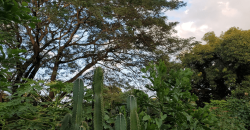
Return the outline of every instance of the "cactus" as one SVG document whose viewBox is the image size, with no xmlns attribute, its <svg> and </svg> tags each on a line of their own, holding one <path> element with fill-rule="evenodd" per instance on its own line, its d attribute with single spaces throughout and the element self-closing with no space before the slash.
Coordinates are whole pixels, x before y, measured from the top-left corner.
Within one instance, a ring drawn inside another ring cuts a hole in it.
<svg viewBox="0 0 250 130">
<path fill-rule="evenodd" d="M 103 71 L 101 67 L 97 67 L 94 73 L 93 82 L 93 87 L 92 85 L 94 92 L 93 90 L 94 94 L 94 130 L 103 130 L 103 122 L 104 122 L 103 118 L 104 114 L 103 97 Z"/>
<path fill-rule="evenodd" d="M 139 130 L 140 128 L 139 118 L 137 112 L 137 105 L 136 98 L 132 95 L 130 95 L 127 99 L 127 109 L 129 113 L 130 117 L 130 121 L 129 125 L 130 123 L 129 129 L 132 130 Z"/>
<path fill-rule="evenodd" d="M 89 130 L 89 126 L 88 126 L 87 122 L 83 121 L 82 120 L 82 125 L 80 130 Z"/>
<path fill-rule="evenodd" d="M 131 115 L 127 116 L 126 120 L 127 124 L 127 130 L 130 130 L 130 118 L 129 120 L 130 117 L 129 116 Z"/>
<path fill-rule="evenodd" d="M 82 106 L 84 91 L 83 80 L 79 79 L 78 79 L 74 82 L 73 91 L 73 112 L 72 117 L 69 113 L 65 115 L 64 120 L 63 118 L 61 130 L 69 130 L 68 128 L 70 128 L 70 130 L 75 130 L 79 130 L 80 125 L 82 121 Z"/>
<path fill-rule="evenodd" d="M 72 118 L 71 114 L 68 113 L 68 115 L 67 113 L 62 121 L 62 123 L 61 130 L 67 130 L 71 129 L 72 123 Z"/>
<path fill-rule="evenodd" d="M 115 130 L 127 130 L 127 127 L 125 117 L 120 113 L 117 117 L 115 123 Z"/>
<path fill-rule="evenodd" d="M 84 91 L 83 80 L 79 79 L 78 79 L 74 82 L 73 95 L 73 110 L 72 119 L 72 123 L 78 125 L 79 127 L 82 121 L 82 111 L 83 113 L 82 107 L 83 99 Z"/>
</svg>

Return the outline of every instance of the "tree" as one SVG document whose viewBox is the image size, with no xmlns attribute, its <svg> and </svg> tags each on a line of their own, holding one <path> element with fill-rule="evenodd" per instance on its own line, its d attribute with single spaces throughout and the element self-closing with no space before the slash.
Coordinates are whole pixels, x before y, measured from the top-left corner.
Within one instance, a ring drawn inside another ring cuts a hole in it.
<svg viewBox="0 0 250 130">
<path fill-rule="evenodd" d="M 34 24 L 40 21 L 36 19 L 37 18 L 26 14 L 30 12 L 29 8 L 25 8 L 28 4 L 25 2 L 21 2 L 23 3 L 19 5 L 16 1 L 12 0 L 6 0 L 4 1 L 0 1 L 0 9 L 1 7 L 0 14 L 0 24 L 3 29 L 4 27 L 5 32 L 3 33 L 1 28 L 0 33 L 0 45 L 4 44 L 3 41 L 6 43 L 10 42 L 9 38 L 13 41 L 11 42 L 15 41 L 11 35 L 12 32 L 9 25 L 12 23 L 20 24 L 28 22 L 30 27 L 34 28 Z M 25 51 L 20 49 L 11 47 L 6 50 L 6 52 L 2 51 L 4 50 L 2 46 L 0 46 L 0 103 L 4 100 L 1 98 L 5 95 L 4 91 L 8 91 L 9 90 L 5 87 L 9 85 L 7 82 L 7 78 L 11 73 L 7 71 L 12 67 L 15 66 L 15 59 L 22 59 L 22 58 L 18 56 L 18 54 Z"/>
<path fill-rule="evenodd" d="M 162 48 L 167 53 L 172 53 L 184 47 L 189 46 L 192 42 L 193 38 L 183 39 L 170 36 L 175 31 L 173 28 L 178 22 L 173 22 L 165 23 L 166 17 L 160 15 L 162 9 L 169 10 L 177 9 L 186 5 L 183 1 L 173 0 L 174 1 L 156 0 L 148 0 L 144 1 L 138 0 L 114 0 L 110 1 L 100 0 L 86 0 L 88 1 L 78 0 L 74 1 L 68 0 L 61 0 L 57 2 L 45 0 L 39 1 L 32 0 L 29 4 L 32 14 L 42 21 L 36 24 L 34 30 L 26 25 L 22 25 L 12 24 L 11 27 L 19 29 L 14 34 L 19 44 L 15 45 L 11 43 L 5 44 L 6 48 L 11 47 L 28 50 L 19 55 L 27 60 L 16 60 L 16 66 L 12 68 L 14 74 L 8 78 L 15 84 L 25 82 L 22 78 L 34 79 L 40 70 L 45 69 L 45 75 L 40 74 L 43 78 L 54 82 L 56 79 L 68 77 L 66 82 L 72 82 L 82 75 L 87 84 L 91 77 L 93 71 L 87 72 L 96 65 L 100 65 L 106 67 L 106 79 L 113 78 L 120 77 L 115 72 L 121 72 L 124 67 L 128 69 L 134 70 L 133 66 L 140 67 L 149 61 L 156 60 Z M 56 95 L 48 89 L 49 95 L 47 100 L 52 101 Z M 12 85 L 12 94 L 16 93 L 17 85 Z M 123 74 L 129 78 L 130 74 Z M 63 92 L 61 98 L 67 93 Z M 63 69 L 67 69 L 67 71 L 63 73 Z M 72 76 L 70 78 L 65 73 Z M 157 32 L 153 31 L 157 28 Z"/>
<path fill-rule="evenodd" d="M 214 32 L 209 32 L 204 35 L 203 40 L 208 43 L 204 45 L 199 44 L 189 51 L 179 56 L 181 60 L 184 67 L 188 67 L 192 68 L 195 73 L 192 82 L 193 92 L 199 96 L 199 105 L 203 107 L 203 102 L 209 102 L 212 95 L 213 99 L 219 100 L 223 99 L 227 96 L 231 95 L 231 91 L 237 89 L 242 90 L 236 94 L 239 98 L 244 96 L 244 93 L 249 91 L 250 79 L 250 45 L 249 38 L 250 30 L 242 30 L 236 27 L 232 27 L 227 31 L 219 36 L 220 37 L 215 36 Z"/>
</svg>

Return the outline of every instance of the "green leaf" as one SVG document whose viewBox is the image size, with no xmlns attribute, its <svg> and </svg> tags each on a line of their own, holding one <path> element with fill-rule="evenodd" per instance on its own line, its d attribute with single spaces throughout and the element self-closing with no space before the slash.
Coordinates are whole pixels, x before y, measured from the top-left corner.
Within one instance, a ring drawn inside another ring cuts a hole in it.
<svg viewBox="0 0 250 130">
<path fill-rule="evenodd" d="M 160 128 L 162 124 L 162 120 L 160 119 L 155 119 L 156 125 L 157 123 L 158 128 Z"/>
<path fill-rule="evenodd" d="M 145 115 L 143 118 L 144 122 L 145 121 L 150 119 L 150 116 L 149 115 Z"/>
<path fill-rule="evenodd" d="M 25 2 L 22 2 L 23 7 L 24 6 L 28 6 L 29 5 Z"/>
<path fill-rule="evenodd" d="M 192 115 L 191 117 L 188 113 L 184 112 L 183 113 L 186 117 L 188 121 L 191 121 L 192 117 Z"/>
<path fill-rule="evenodd" d="M 177 102 L 178 101 L 178 97 L 175 95 L 174 94 L 174 98 Z"/>
<path fill-rule="evenodd" d="M 108 120 L 109 118 L 108 114 L 107 116 L 106 114 L 104 117 L 104 120 Z"/>
<path fill-rule="evenodd" d="M 165 114 L 161 116 L 161 120 L 162 120 L 166 119 L 167 115 Z"/>
<path fill-rule="evenodd" d="M 29 23 L 29 25 L 31 28 L 35 28 L 35 24 L 33 23 Z"/>
</svg>

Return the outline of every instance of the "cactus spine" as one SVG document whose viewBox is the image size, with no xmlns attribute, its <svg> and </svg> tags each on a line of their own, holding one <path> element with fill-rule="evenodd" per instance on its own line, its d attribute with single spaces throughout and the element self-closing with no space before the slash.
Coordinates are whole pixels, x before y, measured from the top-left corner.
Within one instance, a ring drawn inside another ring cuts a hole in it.
<svg viewBox="0 0 250 130">
<path fill-rule="evenodd" d="M 130 117 L 130 124 L 129 122 L 130 126 L 130 130 L 139 130 L 140 128 L 139 118 L 137 112 L 137 105 L 136 98 L 132 95 L 130 95 L 127 99 L 127 109 L 129 113 Z"/>
<path fill-rule="evenodd" d="M 115 123 L 115 130 L 127 130 L 127 127 L 125 117 L 124 118 L 123 114 L 120 113 L 117 117 Z"/>
<path fill-rule="evenodd" d="M 101 67 L 97 67 L 94 73 L 93 82 L 93 87 L 92 85 L 94 92 L 94 130 L 103 130 L 103 121 L 104 123 L 103 118 L 104 113 L 103 100 L 103 71 Z"/>
<path fill-rule="evenodd" d="M 64 118 L 62 122 L 62 125 L 61 130 L 69 130 L 68 128 L 70 128 L 70 130 L 75 130 L 79 130 L 80 124 L 81 126 L 82 118 L 82 106 L 84 91 L 83 80 L 79 79 L 78 79 L 74 82 L 73 91 L 73 112 L 72 117 L 68 112 Z"/>
</svg>

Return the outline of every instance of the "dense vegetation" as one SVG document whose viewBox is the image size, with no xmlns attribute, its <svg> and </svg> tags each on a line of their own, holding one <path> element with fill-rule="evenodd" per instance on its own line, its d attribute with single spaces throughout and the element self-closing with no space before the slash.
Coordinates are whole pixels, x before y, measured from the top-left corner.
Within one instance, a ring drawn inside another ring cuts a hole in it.
<svg viewBox="0 0 250 130">
<path fill-rule="evenodd" d="M 173 28 L 177 23 L 165 23 L 165 17 L 159 15 L 162 9 L 173 10 L 186 5 L 182 1 L 148 0 L 143 1 L 137 0 L 118 0 L 112 1 L 92 0 L 84 1 L 80 0 L 72 1 L 66 0 L 55 2 L 46 0 L 36 1 L 5 0 L 0 2 L 0 26 L 0 109 L 0 128 L 4 130 L 35 129 L 40 130 L 66 130 L 70 129 L 75 130 L 155 130 L 175 129 L 182 130 L 215 130 L 250 129 L 249 83 L 250 47 L 249 30 L 245 31 L 234 27 L 217 37 L 211 32 L 206 33 L 203 38 L 208 44 L 202 45 L 191 40 L 194 38 L 184 39 L 170 36 L 174 32 Z M 111 77 L 112 73 L 121 71 L 117 64 L 130 68 L 136 66 L 150 83 L 144 86 L 154 95 L 150 96 L 142 90 L 129 86 L 123 81 L 132 76 L 127 74 L 121 80 L 116 76 Z M 168 54 L 184 49 L 189 51 L 180 54 L 181 63 L 169 62 Z M 77 73 L 65 82 L 56 79 L 65 75 L 59 73 L 62 68 Z M 87 41 L 73 40 L 73 36 L 84 29 L 88 34 Z M 33 80 L 41 68 L 47 69 L 45 76 L 49 76 L 50 80 L 46 81 L 45 77 L 40 80 Z M 94 70 L 81 77 L 80 76 L 93 66 Z M 84 60 L 81 64 L 76 63 L 78 59 Z M 48 54 L 53 51 L 53 56 Z"/>
<path fill-rule="evenodd" d="M 204 45 L 199 44 L 194 47 L 191 51 L 187 53 L 183 53 L 180 57 L 183 66 L 190 68 L 196 73 L 193 75 L 192 86 L 194 90 L 200 98 L 199 105 L 203 106 L 202 102 L 208 102 L 211 98 L 215 100 L 221 100 L 226 98 L 226 96 L 231 95 L 232 90 L 238 91 L 235 96 L 240 99 L 244 97 L 246 92 L 249 93 L 250 77 L 250 45 L 249 40 L 250 30 L 243 30 L 233 27 L 228 30 L 220 35 L 220 37 L 215 36 L 214 32 L 209 32 L 204 35 L 203 40 L 208 43 Z"/>
</svg>

